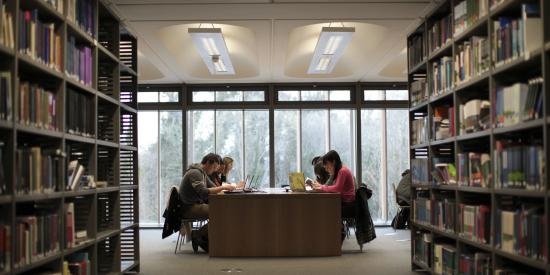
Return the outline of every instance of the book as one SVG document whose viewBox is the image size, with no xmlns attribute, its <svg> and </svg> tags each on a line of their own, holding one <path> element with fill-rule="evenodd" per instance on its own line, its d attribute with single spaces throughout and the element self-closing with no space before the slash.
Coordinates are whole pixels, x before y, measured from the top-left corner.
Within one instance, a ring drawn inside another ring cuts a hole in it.
<svg viewBox="0 0 550 275">
<path fill-rule="evenodd" d="M 68 248 L 74 247 L 76 243 L 75 224 L 75 218 L 74 203 L 72 202 L 68 202 L 70 203 L 65 203 L 65 221 L 66 219 L 65 226 L 66 226 L 65 231 L 65 247 Z"/>
<path fill-rule="evenodd" d="M 4 161 L 5 152 L 5 146 L 4 142 L 0 140 L 0 195 L 7 193 L 7 182 L 5 170 L 6 170 L 4 164 L 9 162 Z"/>
<path fill-rule="evenodd" d="M 428 159 L 426 158 L 416 158 L 411 160 L 411 183 L 414 185 L 428 185 L 429 183 L 428 170 L 429 170 L 428 163 Z"/>
<path fill-rule="evenodd" d="M 16 194 L 27 194 L 48 193 L 60 191 L 60 184 L 63 178 L 62 166 L 64 165 L 65 154 L 59 149 L 55 148 L 49 149 L 36 146 L 31 147 L 23 146 L 16 149 L 16 163 L 17 179 Z"/>
<path fill-rule="evenodd" d="M 7 71 L 0 71 L 0 120 L 11 120 L 13 111 L 12 106 L 13 95 L 12 82 L 11 72 Z"/>
<path fill-rule="evenodd" d="M 457 2 L 454 8 L 454 30 L 453 34 L 456 36 L 462 33 L 470 27 L 474 25 L 477 21 L 488 13 L 488 4 L 487 0 L 465 0 Z"/>
<path fill-rule="evenodd" d="M 428 142 L 428 117 L 426 116 L 417 116 L 412 120 L 411 125 L 411 144 L 414 145 L 423 144 Z"/>
<path fill-rule="evenodd" d="M 455 220 L 456 222 L 455 210 L 456 204 L 452 198 L 446 198 L 439 200 L 433 200 L 426 198 L 416 198 L 413 202 L 413 220 L 418 223 L 437 228 L 450 233 L 455 233 Z"/>
<path fill-rule="evenodd" d="M 435 96 L 441 95 L 451 91 L 454 82 L 453 79 L 453 58 L 449 56 L 446 56 L 434 61 L 431 66 L 432 74 L 432 95 Z"/>
<path fill-rule="evenodd" d="M 454 135 L 454 109 L 452 106 L 448 106 L 438 106 L 433 108 L 432 127 L 432 140 L 440 140 L 448 138 Z"/>
<path fill-rule="evenodd" d="M 456 274 L 457 272 L 456 248 L 451 245 L 443 243 L 434 243 L 434 254 L 433 258 L 434 262 L 434 272 L 437 274 Z"/>
<path fill-rule="evenodd" d="M 465 275 L 486 275 L 493 274 L 492 271 L 491 256 L 489 253 L 479 252 L 473 253 L 463 253 L 459 256 L 458 265 L 458 274 Z"/>
<path fill-rule="evenodd" d="M 68 163 L 70 164 L 69 165 L 67 170 L 68 176 L 68 180 L 67 184 L 66 189 L 71 191 L 78 190 L 84 187 L 85 187 L 82 180 L 83 172 L 84 174 L 85 169 L 83 165 L 79 164 L 78 160 L 73 160 Z"/>
<path fill-rule="evenodd" d="M 429 93 L 425 74 L 421 75 L 417 74 L 418 75 L 413 76 L 415 80 L 410 84 L 410 95 L 411 107 L 413 107 L 420 104 L 424 102 L 428 99 L 428 95 Z"/>
<path fill-rule="evenodd" d="M 432 252 L 432 236 L 431 234 L 418 231 L 415 235 L 413 239 L 414 244 L 413 247 L 414 247 L 413 256 L 415 260 L 425 264 L 428 266 L 431 266 Z"/>
<path fill-rule="evenodd" d="M 491 122 L 490 116 L 491 112 L 491 103 L 487 100 L 476 99 L 472 99 L 463 104 L 461 104 L 459 108 L 459 124 L 460 134 L 472 133 L 485 130 L 490 128 Z"/>
<path fill-rule="evenodd" d="M 14 24 L 13 22 L 14 18 L 12 14 L 7 8 L 7 3 L 3 1 L 2 6 L 2 23 L 0 26 L 2 26 L 0 30 L 0 44 L 3 45 L 8 48 L 12 49 L 15 47 L 14 28 Z"/>
<path fill-rule="evenodd" d="M 12 242 L 11 233 L 11 226 L 6 224 L 0 224 L 0 271 L 5 272 L 9 272 L 10 270 L 12 250 L 11 249 L 11 240 Z"/>
<path fill-rule="evenodd" d="M 19 84 L 20 89 L 19 94 L 19 108 L 18 119 L 19 123 L 30 126 L 54 131 L 58 130 L 57 115 L 57 102 L 56 95 L 52 92 L 36 84 L 35 84 L 24 81 Z"/>
</svg>

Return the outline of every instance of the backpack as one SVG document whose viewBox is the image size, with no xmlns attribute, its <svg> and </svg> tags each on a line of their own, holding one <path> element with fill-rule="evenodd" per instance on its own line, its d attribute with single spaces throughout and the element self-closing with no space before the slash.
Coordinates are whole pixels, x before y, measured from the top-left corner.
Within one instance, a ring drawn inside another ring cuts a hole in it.
<svg viewBox="0 0 550 275">
<path fill-rule="evenodd" d="M 408 207 L 404 208 L 400 208 L 399 212 L 396 215 L 393 219 L 391 225 L 394 229 L 405 229 L 407 228 L 410 214 L 410 209 L 411 208 Z"/>
</svg>

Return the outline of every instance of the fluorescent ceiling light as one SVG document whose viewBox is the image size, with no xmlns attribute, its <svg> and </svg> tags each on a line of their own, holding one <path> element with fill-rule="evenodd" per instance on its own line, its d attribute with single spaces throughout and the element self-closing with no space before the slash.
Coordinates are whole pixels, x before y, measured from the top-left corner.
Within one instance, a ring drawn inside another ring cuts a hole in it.
<svg viewBox="0 0 550 275">
<path fill-rule="evenodd" d="M 235 72 L 230 59 L 227 47 L 220 28 L 189 28 L 188 31 L 200 55 L 211 74 L 226 75 L 233 75 Z"/>
<path fill-rule="evenodd" d="M 333 70 L 338 60 L 349 43 L 355 30 L 355 27 L 323 27 L 318 41 L 308 70 L 308 74 L 328 74 Z"/>
</svg>

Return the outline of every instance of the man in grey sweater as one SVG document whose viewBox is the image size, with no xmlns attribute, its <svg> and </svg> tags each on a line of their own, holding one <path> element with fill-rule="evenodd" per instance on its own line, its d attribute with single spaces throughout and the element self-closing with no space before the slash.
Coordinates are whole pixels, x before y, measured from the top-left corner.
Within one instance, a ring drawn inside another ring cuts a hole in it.
<svg viewBox="0 0 550 275">
<path fill-rule="evenodd" d="M 214 186 L 209 183 L 209 176 L 218 170 L 221 158 L 218 154 L 210 153 L 202 158 L 201 164 L 194 164 L 189 167 L 182 180 L 179 189 L 179 193 L 182 204 L 182 218 L 196 218 L 207 219 L 209 215 L 208 198 L 208 194 L 215 194 L 225 190 L 232 190 L 236 188 L 231 185 Z M 196 252 L 199 246 L 208 253 L 208 224 L 196 231 L 191 231 L 192 248 Z"/>
</svg>

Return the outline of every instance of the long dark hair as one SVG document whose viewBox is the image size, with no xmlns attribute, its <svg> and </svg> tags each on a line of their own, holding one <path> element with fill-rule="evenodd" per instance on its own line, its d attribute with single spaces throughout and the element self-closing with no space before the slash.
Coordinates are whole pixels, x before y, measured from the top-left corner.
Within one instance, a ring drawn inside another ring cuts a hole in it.
<svg viewBox="0 0 550 275">
<path fill-rule="evenodd" d="M 334 150 L 331 150 L 325 154 L 322 158 L 323 163 L 325 166 L 327 162 L 334 162 L 334 175 L 333 180 L 335 180 L 337 176 L 339 171 L 342 167 L 342 162 L 340 157 L 338 153 Z"/>
</svg>

